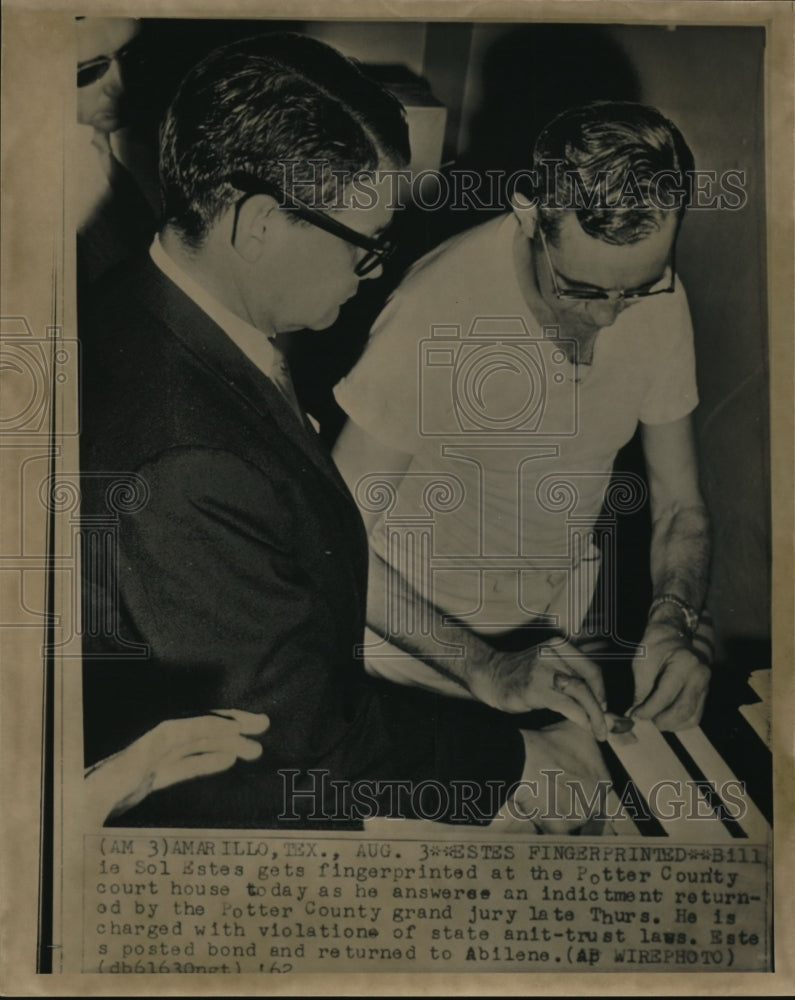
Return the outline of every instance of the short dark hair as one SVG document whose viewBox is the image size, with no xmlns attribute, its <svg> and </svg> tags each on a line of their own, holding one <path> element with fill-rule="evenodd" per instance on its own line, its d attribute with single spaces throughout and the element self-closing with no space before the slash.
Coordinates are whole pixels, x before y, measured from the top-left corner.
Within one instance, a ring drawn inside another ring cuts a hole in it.
<svg viewBox="0 0 795 1000">
<path fill-rule="evenodd" d="M 693 154 L 677 126 L 654 108 L 631 102 L 600 101 L 562 112 L 546 126 L 537 139 L 533 154 L 533 169 L 539 180 L 538 200 L 540 225 L 546 237 L 555 242 L 564 211 L 574 210 L 581 228 L 589 235 L 611 244 L 633 244 L 658 229 L 673 210 L 681 218 L 692 195 Z"/>
<path fill-rule="evenodd" d="M 329 170 L 351 173 L 376 169 L 382 160 L 401 168 L 410 158 L 407 123 L 402 105 L 389 91 L 366 76 L 356 63 L 320 41 L 296 33 L 273 33 L 240 40 L 214 51 L 187 74 L 169 108 L 160 135 L 160 175 L 165 224 L 175 227 L 186 244 L 200 247 L 212 223 L 240 196 L 223 178 L 234 172 L 247 173 L 309 201 L 320 201 L 337 182 Z M 318 161 L 331 169 L 319 170 Z"/>
</svg>

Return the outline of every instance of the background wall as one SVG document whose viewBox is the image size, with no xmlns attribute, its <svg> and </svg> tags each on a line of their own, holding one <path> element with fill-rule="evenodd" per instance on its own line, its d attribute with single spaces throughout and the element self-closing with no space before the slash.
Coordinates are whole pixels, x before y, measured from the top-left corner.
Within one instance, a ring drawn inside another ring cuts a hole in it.
<svg viewBox="0 0 795 1000">
<path fill-rule="evenodd" d="M 763 78 L 764 34 L 763 29 L 686 27 L 674 30 L 615 27 L 611 32 L 639 69 L 642 100 L 656 105 L 678 123 L 694 151 L 697 166 L 719 172 L 731 169 L 745 170 L 748 200 L 743 210 L 691 212 L 683 229 L 677 260 L 689 294 L 695 330 L 701 403 L 696 418 L 704 490 L 713 518 L 715 550 L 710 601 L 723 637 L 756 637 L 769 635 L 770 602 L 769 593 L 770 533 L 768 370 L 766 296 Z"/>
</svg>

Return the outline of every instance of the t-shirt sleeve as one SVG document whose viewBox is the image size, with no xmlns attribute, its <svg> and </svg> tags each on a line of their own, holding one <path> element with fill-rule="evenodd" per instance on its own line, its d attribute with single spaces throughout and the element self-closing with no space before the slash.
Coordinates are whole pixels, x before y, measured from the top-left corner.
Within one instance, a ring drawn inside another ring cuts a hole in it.
<svg viewBox="0 0 795 1000">
<path fill-rule="evenodd" d="M 398 290 L 389 301 L 375 323 L 362 356 L 350 373 L 334 388 L 335 398 L 350 419 L 376 440 L 388 447 L 413 455 L 421 450 L 428 434 L 438 433 L 438 428 L 447 426 L 452 418 L 452 383 L 447 393 L 439 391 L 439 379 L 430 385 L 428 378 L 427 354 L 434 348 L 433 334 L 439 325 L 439 307 L 415 286 L 408 294 Z"/>
<path fill-rule="evenodd" d="M 680 419 L 690 413 L 698 405 L 693 329 L 686 293 L 679 281 L 674 295 L 659 296 L 654 303 L 658 308 L 657 314 L 647 331 L 651 349 L 648 388 L 641 407 L 640 420 L 646 424 L 664 424 Z"/>
<path fill-rule="evenodd" d="M 419 310 L 413 307 L 400 292 L 395 292 L 373 325 L 364 353 L 352 370 L 334 389 L 335 398 L 348 417 L 376 440 L 390 447 L 411 454 L 415 453 L 418 439 L 418 423 L 419 399 L 417 354 L 424 326 Z"/>
</svg>

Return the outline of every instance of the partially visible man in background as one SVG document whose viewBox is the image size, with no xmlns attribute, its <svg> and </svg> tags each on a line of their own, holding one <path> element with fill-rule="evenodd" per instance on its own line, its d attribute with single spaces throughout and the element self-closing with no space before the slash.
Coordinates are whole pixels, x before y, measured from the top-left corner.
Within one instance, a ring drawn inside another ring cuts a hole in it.
<svg viewBox="0 0 795 1000">
<path fill-rule="evenodd" d="M 83 292 L 115 265 L 148 246 L 156 227 L 155 210 L 124 161 L 125 154 L 120 147 L 119 134 L 128 123 L 125 105 L 125 75 L 127 67 L 140 50 L 140 22 L 130 18 L 81 18 L 76 21 L 78 62 L 77 69 L 77 100 L 78 140 L 75 147 L 77 258 L 79 290 Z"/>
</svg>

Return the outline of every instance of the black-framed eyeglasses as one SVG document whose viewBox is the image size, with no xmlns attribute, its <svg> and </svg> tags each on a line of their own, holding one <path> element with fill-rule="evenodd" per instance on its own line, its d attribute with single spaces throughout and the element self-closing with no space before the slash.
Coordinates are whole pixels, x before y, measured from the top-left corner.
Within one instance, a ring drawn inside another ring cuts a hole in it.
<svg viewBox="0 0 795 1000">
<path fill-rule="evenodd" d="M 555 295 L 559 300 L 582 301 L 635 301 L 642 298 L 660 294 L 673 293 L 675 289 L 675 242 L 672 251 L 671 260 L 661 278 L 648 288 L 630 290 L 618 289 L 613 290 L 599 289 L 584 289 L 565 287 L 559 285 L 543 231 L 539 228 L 540 237 L 549 269 Z"/>
<path fill-rule="evenodd" d="M 143 58 L 140 48 L 134 40 L 111 55 L 103 55 L 79 64 L 77 68 L 77 87 L 81 88 L 91 85 L 104 77 L 115 60 L 126 67 L 134 60 L 142 62 Z"/>
<path fill-rule="evenodd" d="M 378 237 L 369 237 L 338 221 L 326 213 L 313 208 L 294 196 L 289 195 L 276 185 L 243 172 L 235 172 L 223 179 L 244 193 L 244 198 L 237 202 L 235 214 L 234 228 L 236 232 L 238 214 L 244 199 L 259 194 L 267 194 L 279 200 L 280 206 L 305 221 L 355 246 L 368 251 L 354 266 L 354 273 L 361 277 L 388 261 L 395 252 L 395 245 L 384 234 Z"/>
</svg>

